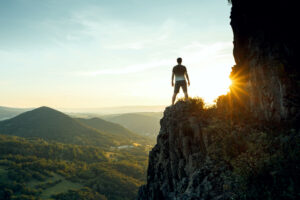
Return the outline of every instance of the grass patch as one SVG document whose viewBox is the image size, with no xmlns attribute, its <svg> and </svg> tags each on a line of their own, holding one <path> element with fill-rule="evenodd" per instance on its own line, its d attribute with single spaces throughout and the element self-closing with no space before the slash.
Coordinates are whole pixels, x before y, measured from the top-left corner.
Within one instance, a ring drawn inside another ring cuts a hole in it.
<svg viewBox="0 0 300 200">
<path fill-rule="evenodd" d="M 51 197 L 52 195 L 56 195 L 60 193 L 65 193 L 69 191 L 70 190 L 74 190 L 79 189 L 83 187 L 84 186 L 78 183 L 75 183 L 65 179 L 64 177 L 55 173 L 53 173 L 52 176 L 43 181 L 33 180 L 28 183 L 28 186 L 31 188 L 40 189 L 38 188 L 42 189 L 42 191 L 39 197 L 42 199 L 52 199 Z"/>
<path fill-rule="evenodd" d="M 69 191 L 70 190 L 74 190 L 79 189 L 83 187 L 84 186 L 78 183 L 75 183 L 67 180 L 62 177 L 61 179 L 62 181 L 55 185 L 51 187 L 46 189 L 41 193 L 40 198 L 43 199 L 50 199 L 52 195 L 55 195 L 61 193 L 65 193 Z"/>
</svg>

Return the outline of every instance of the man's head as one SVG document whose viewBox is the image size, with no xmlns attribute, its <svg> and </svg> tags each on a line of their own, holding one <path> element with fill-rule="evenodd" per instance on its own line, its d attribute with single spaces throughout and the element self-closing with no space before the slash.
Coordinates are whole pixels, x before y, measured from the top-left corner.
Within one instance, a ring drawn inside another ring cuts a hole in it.
<svg viewBox="0 0 300 200">
<path fill-rule="evenodd" d="M 177 58 L 177 63 L 180 64 L 182 63 L 182 58 L 178 57 L 180 58 Z"/>
</svg>

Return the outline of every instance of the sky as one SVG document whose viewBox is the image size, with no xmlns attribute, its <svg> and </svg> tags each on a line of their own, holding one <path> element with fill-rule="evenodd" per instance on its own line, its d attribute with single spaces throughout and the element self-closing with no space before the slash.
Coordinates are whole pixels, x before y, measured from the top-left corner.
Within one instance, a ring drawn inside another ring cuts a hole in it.
<svg viewBox="0 0 300 200">
<path fill-rule="evenodd" d="M 21 107 L 32 107 L 47 106 L 59 108 L 92 108 L 137 105 L 170 105 L 173 92 L 171 85 L 171 73 L 178 57 L 182 57 L 191 81 L 191 85 L 188 89 L 189 95 L 203 97 L 207 102 L 211 102 L 219 95 L 226 93 L 230 82 L 228 77 L 234 62 L 232 54 L 233 44 L 233 39 L 229 16 L 231 7 L 226 0 L 117 0 L 0 0 L 0 106 Z M 180 91 L 179 98 L 184 95 Z"/>
</svg>

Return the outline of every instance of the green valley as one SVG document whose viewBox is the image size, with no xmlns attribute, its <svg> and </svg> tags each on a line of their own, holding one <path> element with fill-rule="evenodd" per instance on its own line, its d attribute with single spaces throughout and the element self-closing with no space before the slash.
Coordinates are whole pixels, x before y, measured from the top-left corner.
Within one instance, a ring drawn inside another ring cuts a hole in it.
<svg viewBox="0 0 300 200">
<path fill-rule="evenodd" d="M 100 199 L 99 197 L 115 200 L 125 200 L 134 199 L 137 193 L 138 187 L 145 182 L 148 149 L 143 147 L 138 147 L 119 150 L 119 149 L 104 150 L 98 147 L 69 144 L 65 144 L 54 142 L 50 142 L 40 139 L 29 139 L 13 136 L 0 135 L 0 199 L 74 199 L 74 195 L 79 199 L 86 199 L 80 197 L 81 193 L 90 196 L 90 199 Z"/>
<path fill-rule="evenodd" d="M 148 153 L 154 143 L 153 139 L 148 138 L 132 132 L 118 124 L 106 121 L 99 118 L 85 119 L 78 118 L 74 119 L 63 113 L 47 107 L 42 107 L 37 109 L 23 113 L 11 119 L 5 120 L 0 122 L 0 199 L 65 199 L 90 199 L 129 200 L 136 198 L 137 191 L 139 186 L 145 183 L 148 158 Z"/>
</svg>

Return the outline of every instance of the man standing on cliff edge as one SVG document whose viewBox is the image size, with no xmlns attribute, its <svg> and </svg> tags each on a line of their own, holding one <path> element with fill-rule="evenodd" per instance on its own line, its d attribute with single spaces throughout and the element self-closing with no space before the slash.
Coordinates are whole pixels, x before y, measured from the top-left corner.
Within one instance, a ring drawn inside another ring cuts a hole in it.
<svg viewBox="0 0 300 200">
<path fill-rule="evenodd" d="M 182 61 L 182 58 L 177 58 L 177 63 L 179 64 L 173 67 L 171 82 L 173 88 L 174 84 L 174 75 L 175 77 L 175 82 L 174 93 L 172 99 L 172 105 L 174 105 L 175 100 L 178 93 L 181 87 L 184 93 L 186 101 L 188 99 L 187 86 L 186 79 L 188 82 L 188 86 L 190 86 L 190 82 L 188 74 L 185 66 L 181 65 Z"/>
</svg>

